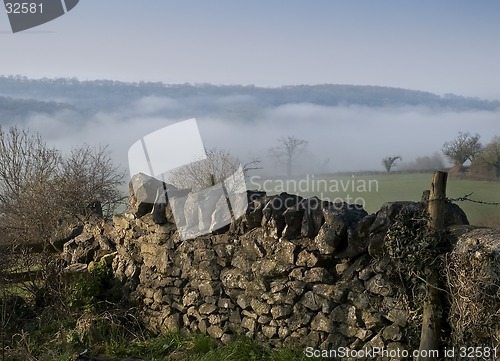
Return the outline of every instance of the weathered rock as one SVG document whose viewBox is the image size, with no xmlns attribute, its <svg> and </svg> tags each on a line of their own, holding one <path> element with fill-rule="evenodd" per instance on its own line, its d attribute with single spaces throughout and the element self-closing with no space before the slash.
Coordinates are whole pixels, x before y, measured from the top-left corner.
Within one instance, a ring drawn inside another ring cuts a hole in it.
<svg viewBox="0 0 500 361">
<path fill-rule="evenodd" d="M 166 217 L 168 222 L 175 223 L 178 228 L 186 227 L 186 220 L 184 210 L 188 194 L 192 191 L 189 189 L 176 189 L 167 184 L 167 199 L 168 203 L 167 203 L 165 211 Z"/>
<path fill-rule="evenodd" d="M 254 261 L 261 258 L 265 255 L 263 251 L 259 246 L 255 239 L 251 237 L 246 237 L 241 239 L 241 243 L 243 254 L 246 259 Z"/>
<path fill-rule="evenodd" d="M 167 203 L 166 189 L 163 189 L 163 185 L 162 187 L 158 188 L 154 203 L 151 211 L 153 222 L 156 224 L 163 224 L 167 223 L 166 211 Z"/>
<path fill-rule="evenodd" d="M 198 287 L 201 297 L 208 297 L 213 296 L 219 293 L 220 289 L 219 285 L 215 282 L 204 280 L 202 280 Z"/>
<path fill-rule="evenodd" d="M 241 327 L 248 330 L 253 333 L 256 329 L 257 323 L 255 319 L 248 317 L 243 317 L 243 318 L 241 321 Z"/>
<path fill-rule="evenodd" d="M 372 278 L 365 282 L 366 288 L 371 293 L 380 295 L 385 297 L 387 296 L 391 296 L 393 293 L 392 287 L 390 283 L 385 280 L 382 275 L 378 274 L 373 277 Z"/>
<path fill-rule="evenodd" d="M 446 227 L 453 225 L 469 225 L 469 222 L 467 217 L 465 213 L 457 204 L 446 202 L 445 207 L 445 220 L 444 222 Z"/>
<path fill-rule="evenodd" d="M 362 310 L 361 313 L 361 318 L 366 328 L 371 330 L 376 329 L 378 329 L 383 326 L 385 322 L 382 318 L 379 313 L 373 312 L 373 313 L 367 310 Z"/>
<path fill-rule="evenodd" d="M 180 318 L 179 314 L 176 313 L 165 318 L 163 324 L 163 328 L 168 331 L 177 332 L 179 331 L 180 327 Z"/>
<path fill-rule="evenodd" d="M 347 295 L 346 290 L 336 285 L 328 284 L 315 284 L 313 287 L 313 291 L 315 294 L 339 304 L 344 302 Z"/>
<path fill-rule="evenodd" d="M 285 239 L 292 240 L 300 237 L 301 235 L 302 221 L 304 210 L 297 207 L 289 207 L 284 211 L 283 216 L 285 223 L 285 227 L 283 231 L 282 237 Z"/>
<path fill-rule="evenodd" d="M 298 303 L 293 306 L 293 310 L 291 315 L 286 321 L 289 328 L 292 332 L 297 330 L 308 324 L 312 318 L 312 313 L 303 306 Z"/>
<path fill-rule="evenodd" d="M 330 315 L 331 321 L 346 325 L 356 327 L 360 326 L 360 324 L 357 313 L 356 308 L 352 306 L 346 304 L 342 304 L 334 308 Z M 354 335 L 350 336 L 351 337 Z"/>
<path fill-rule="evenodd" d="M 232 257 L 231 264 L 232 266 L 237 268 L 245 272 L 247 272 L 251 270 L 252 260 L 248 258 L 246 258 L 242 252 L 238 252 Z"/>
<path fill-rule="evenodd" d="M 318 259 L 315 255 L 314 253 L 303 250 L 298 254 L 296 264 L 298 266 L 314 267 L 318 263 Z"/>
<path fill-rule="evenodd" d="M 214 231 L 223 225 L 229 225 L 231 221 L 231 216 L 221 184 L 202 191 L 189 193 L 184 204 L 184 216 L 186 221 L 186 225 L 180 229 L 184 237 L 191 238 Z"/>
<path fill-rule="evenodd" d="M 295 261 L 295 252 L 296 246 L 294 243 L 281 239 L 277 243 L 274 256 L 273 258 L 280 264 L 287 265 L 285 266 L 290 266 L 294 265 Z"/>
<path fill-rule="evenodd" d="M 76 237 L 70 241 L 64 244 L 63 248 L 63 252 L 61 256 L 68 264 L 75 263 L 89 263 L 93 261 L 94 255 L 99 248 L 99 244 L 95 241 L 94 236 L 84 233 Z"/>
<path fill-rule="evenodd" d="M 385 297 L 383 300 L 382 309 L 384 313 L 386 319 L 400 326 L 405 327 L 407 323 L 410 316 L 407 311 L 404 307 L 397 299 L 389 297 Z"/>
<path fill-rule="evenodd" d="M 331 328 L 330 320 L 328 316 L 322 313 L 319 313 L 312 319 L 311 324 L 311 330 L 315 331 L 319 331 L 329 333 L 333 331 L 332 326 Z"/>
<path fill-rule="evenodd" d="M 370 234 L 370 235 L 368 247 L 368 251 L 369 255 L 376 259 L 381 259 L 384 255 L 385 233 L 378 233 L 372 234 L 374 233 Z"/>
<path fill-rule="evenodd" d="M 114 215 L 113 218 L 113 223 L 115 227 L 116 228 L 120 231 L 125 231 L 131 228 L 130 220 L 125 217 L 126 216 L 120 215 Z"/>
<path fill-rule="evenodd" d="M 362 341 L 366 341 L 370 339 L 370 338 L 373 334 L 373 331 L 360 328 L 359 328 L 354 336 L 358 338 L 358 339 Z"/>
<path fill-rule="evenodd" d="M 309 246 L 309 250 L 319 250 L 321 254 L 329 255 L 338 253 L 341 250 L 347 246 L 348 234 L 348 229 L 357 222 L 367 215 L 365 210 L 355 205 L 349 205 L 345 203 L 338 203 L 332 204 L 322 210 L 325 221 L 314 240 L 313 244 Z"/>
<path fill-rule="evenodd" d="M 317 311 L 321 309 L 321 305 L 320 300 L 318 300 L 316 294 L 311 291 L 307 291 L 303 296 L 299 302 L 308 309 L 309 309 L 313 311 Z"/>
<path fill-rule="evenodd" d="M 135 214 L 136 217 L 141 217 L 146 214 L 151 212 L 159 190 L 163 189 L 164 183 L 161 181 L 142 173 L 132 176 L 129 186 L 130 193 L 129 200 L 129 206 L 131 213 Z"/>
<path fill-rule="evenodd" d="M 140 249 L 142 257 L 142 260 L 146 266 L 151 267 L 156 267 L 159 273 L 166 273 L 169 268 L 169 261 L 168 257 L 169 251 L 167 247 L 149 243 L 140 243 Z"/>
<path fill-rule="evenodd" d="M 369 236 L 370 232 L 370 228 L 375 220 L 375 215 L 366 215 L 363 219 L 356 223 L 351 227 L 348 228 L 347 233 L 347 247 L 336 254 L 335 255 L 336 258 L 353 258 L 366 253 L 368 250 L 368 246 L 370 242 Z"/>
<path fill-rule="evenodd" d="M 402 214 L 413 215 L 417 215 L 423 209 L 423 205 L 421 203 L 406 201 L 401 201 L 399 202 L 389 202 L 384 204 L 381 208 L 376 214 L 376 217 L 370 228 L 370 233 L 374 234 L 381 233 L 385 234 L 389 226 L 396 221 L 397 217 Z"/>
<path fill-rule="evenodd" d="M 222 194 L 215 206 L 215 209 L 211 211 L 212 213 L 210 223 L 208 230 L 211 232 L 215 232 L 220 233 L 226 231 L 229 227 L 232 220 L 232 215 L 230 206 L 228 198 L 226 198 L 225 194 Z"/>
<path fill-rule="evenodd" d="M 263 216 L 263 209 L 269 200 L 266 196 L 266 192 L 259 191 L 247 190 L 247 201 L 248 205 L 245 214 L 240 218 L 234 221 L 231 225 L 230 232 L 237 234 L 243 234 L 261 225 Z"/>
<path fill-rule="evenodd" d="M 397 324 L 393 324 L 384 328 L 382 332 L 382 337 L 386 340 L 396 341 L 400 341 L 402 339 L 403 335 L 400 328 Z"/>
<path fill-rule="evenodd" d="M 259 301 L 255 299 L 253 299 L 250 301 L 250 305 L 257 315 L 262 316 L 260 315 L 265 315 L 269 314 L 272 306 L 264 302 Z"/>
<path fill-rule="evenodd" d="M 78 236 L 83 232 L 84 226 L 83 222 L 77 219 L 72 220 L 63 220 L 54 233 L 50 239 L 50 242 L 56 251 L 62 252 L 64 244 Z"/>
<path fill-rule="evenodd" d="M 336 251 L 344 246 L 347 239 L 347 226 L 343 222 L 342 217 L 337 217 L 336 222 L 331 221 L 331 223 L 324 223 L 321 227 L 317 235 L 314 239 L 312 243 L 308 246 L 308 250 L 313 251 L 317 251 L 323 255 L 332 255 Z"/>
<path fill-rule="evenodd" d="M 369 263 L 370 259 L 369 258 L 366 254 L 359 257 L 350 265 L 342 272 L 342 279 L 346 280 L 350 280 L 354 278 L 356 272 L 363 270 L 365 266 Z"/>
<path fill-rule="evenodd" d="M 323 208 L 323 214 L 325 219 L 325 223 L 334 226 L 338 221 L 339 216 L 343 223 L 348 227 L 353 225 L 368 215 L 366 211 L 359 205 L 353 205 L 345 203 L 333 203 L 335 204 L 330 204 L 326 207 Z"/>
<path fill-rule="evenodd" d="M 287 274 L 289 270 L 293 267 L 293 264 L 289 265 L 280 264 L 280 263 L 272 259 L 265 259 L 254 262 L 252 265 L 251 269 L 253 273 L 261 277 L 279 277 Z"/>
<path fill-rule="evenodd" d="M 378 350 L 383 349 L 384 345 L 384 341 L 381 335 L 380 334 L 376 334 L 367 344 L 366 342 L 365 346 L 367 350 L 380 349 Z"/>
<path fill-rule="evenodd" d="M 209 326 L 206 331 L 207 331 L 208 335 L 210 335 L 212 338 L 219 339 L 223 336 L 224 332 L 222 328 L 218 326 L 212 326 L 214 325 L 210 326 Z"/>
<path fill-rule="evenodd" d="M 279 195 L 272 197 L 265 206 L 263 210 L 262 226 L 268 228 L 270 235 L 276 238 L 280 238 L 286 225 L 286 223 L 283 214 L 287 208 L 291 207 L 295 207 L 303 198 L 299 196 L 289 194 L 284 192 Z"/>
<path fill-rule="evenodd" d="M 225 269 L 221 271 L 220 278 L 223 284 L 226 289 L 235 289 L 233 288 L 245 289 L 248 281 L 242 271 L 237 269 Z"/>
<path fill-rule="evenodd" d="M 292 311 L 290 306 L 273 306 L 271 309 L 271 313 L 274 319 L 279 320 L 288 317 L 292 312 Z"/>
<path fill-rule="evenodd" d="M 274 337 L 277 333 L 277 327 L 273 326 L 263 326 L 262 328 L 262 332 L 266 338 L 270 339 Z"/>
<path fill-rule="evenodd" d="M 324 222 L 323 208 L 327 206 L 328 202 L 323 201 L 316 197 L 305 199 L 299 203 L 299 207 L 304 210 L 302 221 L 301 230 L 301 234 L 303 237 L 314 238 L 318 233 L 321 227 Z"/>
<path fill-rule="evenodd" d="M 327 269 L 319 267 L 315 267 L 310 269 L 305 272 L 303 281 L 307 283 L 325 283 L 330 282 L 334 279 L 330 273 Z"/>
</svg>

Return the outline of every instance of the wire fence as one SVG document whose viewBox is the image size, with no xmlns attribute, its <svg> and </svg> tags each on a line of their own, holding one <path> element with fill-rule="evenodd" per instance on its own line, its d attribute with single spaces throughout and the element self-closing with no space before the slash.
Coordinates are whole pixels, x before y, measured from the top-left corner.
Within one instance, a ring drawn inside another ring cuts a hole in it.
<svg viewBox="0 0 500 361">
<path fill-rule="evenodd" d="M 472 192 L 470 193 L 465 195 L 461 197 L 455 198 L 447 198 L 447 201 L 454 202 L 459 202 L 466 201 L 478 204 L 495 206 L 499 206 L 500 204 L 500 202 L 488 202 L 477 200 L 472 199 L 468 198 L 474 193 Z"/>
</svg>

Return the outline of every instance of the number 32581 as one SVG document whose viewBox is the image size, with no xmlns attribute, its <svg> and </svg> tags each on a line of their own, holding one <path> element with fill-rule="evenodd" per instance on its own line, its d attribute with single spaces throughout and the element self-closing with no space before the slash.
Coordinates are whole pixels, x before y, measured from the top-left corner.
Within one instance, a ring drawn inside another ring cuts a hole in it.
<svg viewBox="0 0 500 361">
<path fill-rule="evenodd" d="M 34 3 L 5 3 L 6 10 L 8 14 L 28 14 L 43 13 L 43 5 L 41 2 L 40 4 Z"/>
</svg>

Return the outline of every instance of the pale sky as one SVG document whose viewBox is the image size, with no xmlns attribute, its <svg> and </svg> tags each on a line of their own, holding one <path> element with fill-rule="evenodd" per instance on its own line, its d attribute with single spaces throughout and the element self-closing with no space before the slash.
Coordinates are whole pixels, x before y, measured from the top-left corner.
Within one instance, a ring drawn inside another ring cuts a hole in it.
<svg viewBox="0 0 500 361">
<path fill-rule="evenodd" d="M 76 77 L 83 80 L 101 78 L 131 81 L 161 81 L 169 83 L 255 84 L 261 86 L 326 83 L 388 86 L 428 91 L 440 94 L 450 93 L 500 100 L 500 1 L 428 0 L 415 1 L 385 0 L 372 1 L 290 0 L 81 0 L 77 7 L 58 19 L 28 31 L 12 34 L 6 13 L 0 13 L 0 75 L 22 74 L 31 77 Z"/>
</svg>

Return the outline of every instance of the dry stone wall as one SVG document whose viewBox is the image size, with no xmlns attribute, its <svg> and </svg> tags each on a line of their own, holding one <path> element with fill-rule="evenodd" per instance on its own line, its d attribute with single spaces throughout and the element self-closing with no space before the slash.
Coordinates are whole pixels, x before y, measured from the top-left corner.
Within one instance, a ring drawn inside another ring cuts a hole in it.
<svg viewBox="0 0 500 361">
<path fill-rule="evenodd" d="M 285 193 L 271 197 L 262 192 L 248 192 L 249 205 L 246 214 L 222 231 L 186 240 L 181 240 L 168 205 L 155 205 L 142 189 L 131 187 L 129 211 L 113 218 L 112 225 L 100 220 L 84 226 L 82 232 L 64 245 L 63 255 L 68 263 L 83 262 L 104 257 L 112 266 L 115 276 L 122 284 L 126 296 L 140 305 L 143 319 L 152 330 L 185 330 L 207 334 L 226 343 L 241 333 L 276 347 L 336 349 L 343 347 L 368 350 L 375 347 L 390 350 L 414 350 L 418 343 L 421 313 L 402 292 L 404 288 L 390 260 L 384 254 L 384 241 L 391 226 L 403 214 L 418 215 L 424 207 L 424 203 L 408 202 L 387 203 L 375 214 L 369 214 L 359 206 L 321 201 L 315 197 L 307 199 Z M 447 224 L 468 224 L 465 215 L 456 205 L 447 205 Z"/>
</svg>

